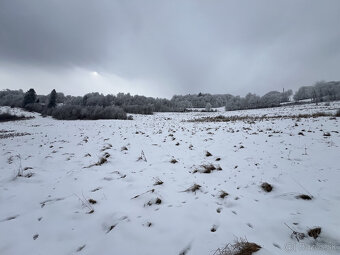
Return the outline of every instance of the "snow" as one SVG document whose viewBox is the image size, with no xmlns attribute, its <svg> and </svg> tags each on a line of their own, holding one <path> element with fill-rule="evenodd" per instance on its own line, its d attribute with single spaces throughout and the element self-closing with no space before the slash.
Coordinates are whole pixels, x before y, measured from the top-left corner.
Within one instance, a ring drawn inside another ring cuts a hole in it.
<svg viewBox="0 0 340 255">
<path fill-rule="evenodd" d="M 263 109 L 227 112 L 159 113 L 150 116 L 134 115 L 134 120 L 60 121 L 30 113 L 24 113 L 28 116 L 35 115 L 34 119 L 0 123 L 0 133 L 30 133 L 1 140 L 0 169 L 0 254 L 121 254 L 128 255 L 177 254 L 189 247 L 188 255 L 211 254 L 240 237 L 263 246 L 257 254 L 339 254 L 340 246 L 340 168 L 339 161 L 340 149 L 339 118 L 273 119 L 249 123 L 241 121 L 222 123 L 206 122 L 202 123 L 186 121 L 196 118 L 221 115 L 261 116 L 290 115 L 321 112 L 334 113 L 340 104 L 336 101 L 328 106 L 323 104 L 312 104 Z M 310 227 L 320 226 L 323 230 L 317 240 L 307 237 L 299 242 L 291 238 L 291 231 L 285 223 L 296 231 L 306 233 Z M 223 169 L 206 174 L 193 171 L 204 164 L 213 164 Z M 267 194 L 259 187 L 264 181 L 273 185 L 273 191 Z M 108 161 L 101 165 L 94 165 L 104 153 L 109 153 Z M 32 173 L 31 177 L 15 177 L 20 167 L 25 170 L 23 174 Z M 196 183 L 202 188 L 194 193 L 184 191 Z M 295 198 L 300 194 L 310 195 L 314 198 L 309 201 Z M 230 194 L 223 199 L 218 197 L 221 189 Z M 143 150 L 147 161 L 138 160 Z M 157 178 L 163 181 L 162 185 L 153 186 Z M 88 198 L 96 200 L 96 204 L 87 203 Z M 153 204 L 157 198 L 161 198 L 161 204 Z M 178 160 L 175 164 L 169 163 L 173 159 Z M 206 150 L 213 156 L 206 157 Z M 17 113 L 22 110 L 9 109 Z M 323 136 L 326 131 L 331 136 Z M 216 228 L 215 232 L 210 231 L 212 227 Z"/>
</svg>

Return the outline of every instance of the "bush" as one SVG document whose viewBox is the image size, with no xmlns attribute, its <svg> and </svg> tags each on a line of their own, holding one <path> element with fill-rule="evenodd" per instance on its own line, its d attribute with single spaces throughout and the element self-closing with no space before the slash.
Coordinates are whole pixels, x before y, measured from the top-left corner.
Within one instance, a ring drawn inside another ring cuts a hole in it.
<svg viewBox="0 0 340 255">
<path fill-rule="evenodd" d="M 26 105 L 25 105 L 24 109 L 26 109 L 28 111 L 32 112 L 43 113 L 44 109 L 44 106 L 42 104 L 38 103 L 31 103 Z"/>
<path fill-rule="evenodd" d="M 0 122 L 14 121 L 19 120 L 27 119 L 29 117 L 25 117 L 24 115 L 19 116 L 10 114 L 9 112 L 4 112 L 6 113 L 0 113 Z"/>
<path fill-rule="evenodd" d="M 340 109 L 338 109 L 335 115 L 336 117 L 340 117 Z"/>
</svg>

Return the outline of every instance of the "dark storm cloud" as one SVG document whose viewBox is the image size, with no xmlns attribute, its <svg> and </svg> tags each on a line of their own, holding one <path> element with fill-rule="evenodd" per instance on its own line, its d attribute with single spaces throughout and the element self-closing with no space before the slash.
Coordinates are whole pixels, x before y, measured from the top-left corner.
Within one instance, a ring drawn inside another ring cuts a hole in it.
<svg viewBox="0 0 340 255">
<path fill-rule="evenodd" d="M 332 1 L 301 0 L 297 1 L 202 1 L 147 1 L 37 0 L 23 1 L 11 0 L 0 0 L 0 67 L 2 71 L 0 78 L 6 76 L 8 84 L 21 82 L 10 77 L 26 69 L 24 80 L 35 80 L 40 71 L 49 72 L 54 75 L 45 75 L 45 84 L 56 84 L 56 79 L 74 68 L 98 72 L 106 75 L 106 93 L 110 88 L 110 75 L 116 75 L 129 81 L 131 92 L 169 96 L 174 93 L 193 93 L 201 91 L 216 93 L 228 93 L 243 94 L 249 91 L 263 93 L 270 89 L 294 88 L 322 79 L 328 80 L 339 79 L 338 67 L 340 62 L 340 2 L 336 0 Z M 66 78 L 62 82 L 73 82 L 74 91 L 79 91 L 80 85 Z M 147 84 L 157 84 L 157 93 L 154 85 Z M 73 75 L 85 75 L 78 72 Z"/>
</svg>

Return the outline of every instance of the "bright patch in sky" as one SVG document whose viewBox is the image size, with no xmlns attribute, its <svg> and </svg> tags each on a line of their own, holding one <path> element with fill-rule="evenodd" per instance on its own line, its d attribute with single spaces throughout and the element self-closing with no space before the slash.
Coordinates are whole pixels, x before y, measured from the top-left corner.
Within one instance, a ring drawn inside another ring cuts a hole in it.
<svg viewBox="0 0 340 255">
<path fill-rule="evenodd" d="M 97 77 L 95 76 L 99 76 L 99 73 L 95 71 L 91 72 L 91 75 Z"/>
</svg>

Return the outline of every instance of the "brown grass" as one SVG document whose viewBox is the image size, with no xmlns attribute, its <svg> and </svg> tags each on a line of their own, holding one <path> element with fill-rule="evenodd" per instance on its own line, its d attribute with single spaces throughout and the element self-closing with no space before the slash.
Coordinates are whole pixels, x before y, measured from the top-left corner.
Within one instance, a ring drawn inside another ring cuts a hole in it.
<svg viewBox="0 0 340 255">
<path fill-rule="evenodd" d="M 170 163 L 175 164 L 178 162 L 176 159 L 171 159 Z"/>
<path fill-rule="evenodd" d="M 240 116 L 235 115 L 233 116 L 225 116 L 221 115 L 213 117 L 205 117 L 188 120 L 188 122 L 221 122 L 242 121 L 250 122 L 259 121 L 266 121 L 276 119 L 292 119 L 311 118 L 324 117 L 328 117 L 339 116 L 336 114 L 334 115 L 330 113 L 320 112 L 316 112 L 318 113 L 309 114 L 287 115 L 265 116 L 267 115 L 259 116 L 248 116 L 250 115 Z"/>
<path fill-rule="evenodd" d="M 23 132 L 25 133 L 4 133 L 6 134 L 0 133 L 0 139 L 4 139 L 16 137 L 21 136 L 32 135 L 29 133 Z"/>
<path fill-rule="evenodd" d="M 161 185 L 164 183 L 163 181 L 158 178 L 153 178 L 155 179 L 155 183 L 153 184 L 154 186 Z"/>
<path fill-rule="evenodd" d="M 185 192 L 194 192 L 194 193 L 198 190 L 200 190 L 201 186 L 202 185 L 197 184 L 193 184 L 192 186 L 185 190 Z"/>
<path fill-rule="evenodd" d="M 110 226 L 109 227 L 106 233 L 108 233 L 113 230 L 116 226 L 116 224 Z"/>
<path fill-rule="evenodd" d="M 313 237 L 315 239 L 320 235 L 321 231 L 321 227 L 315 227 L 317 228 L 313 228 L 308 231 L 308 235 L 311 237 Z"/>
<path fill-rule="evenodd" d="M 107 158 L 103 157 L 101 157 L 95 165 L 98 166 L 102 165 L 108 161 Z"/>
<path fill-rule="evenodd" d="M 298 199 L 308 200 L 312 200 L 312 196 L 310 196 L 305 194 L 301 194 L 295 197 Z"/>
<path fill-rule="evenodd" d="M 196 169 L 192 172 L 194 173 L 198 173 L 196 172 L 203 173 L 207 173 L 205 174 L 212 173 L 210 172 L 217 170 L 215 171 L 220 171 L 223 169 L 218 165 L 216 165 L 216 166 L 212 164 L 203 164 L 205 165 L 201 165 L 199 169 Z"/>
<path fill-rule="evenodd" d="M 262 247 L 259 245 L 255 243 L 249 242 L 245 239 L 241 238 L 238 240 L 236 240 L 234 244 L 227 244 L 224 248 L 220 249 L 222 248 L 217 249 L 213 255 L 251 255 L 256 252 L 260 250 Z"/>
<path fill-rule="evenodd" d="M 92 199 L 88 199 L 88 202 L 91 204 L 96 204 L 98 202 L 96 200 Z"/>
<path fill-rule="evenodd" d="M 154 204 L 159 205 L 163 202 L 162 201 L 161 199 L 157 197 L 156 199 L 148 201 L 145 205 L 146 206 L 152 206 Z"/>
<path fill-rule="evenodd" d="M 219 196 L 219 198 L 223 199 L 230 194 L 228 194 L 228 193 L 223 190 L 221 190 Z"/>
<path fill-rule="evenodd" d="M 265 191 L 267 192 L 271 192 L 273 188 L 272 185 L 266 182 L 265 182 L 261 184 L 261 188 Z"/>
</svg>

